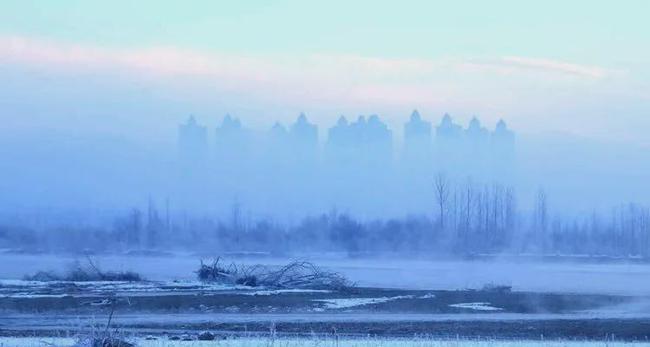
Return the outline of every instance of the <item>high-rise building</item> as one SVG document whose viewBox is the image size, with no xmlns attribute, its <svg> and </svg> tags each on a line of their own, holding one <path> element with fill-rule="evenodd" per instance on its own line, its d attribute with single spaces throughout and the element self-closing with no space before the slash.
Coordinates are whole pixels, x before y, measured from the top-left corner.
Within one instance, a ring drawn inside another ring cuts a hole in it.
<svg viewBox="0 0 650 347">
<path fill-rule="evenodd" d="M 370 115 L 363 131 L 364 150 L 369 160 L 374 162 L 376 164 L 388 164 L 392 159 L 392 132 L 385 123 L 381 121 L 377 115 Z"/>
<path fill-rule="evenodd" d="M 489 151 L 489 131 L 481 125 L 480 121 L 474 116 L 470 121 L 468 127 L 464 131 L 465 139 L 462 147 L 463 153 L 463 160 L 461 166 L 465 175 L 478 179 L 486 179 L 486 167 Z"/>
<path fill-rule="evenodd" d="M 337 121 L 336 125 L 332 127 L 328 130 L 327 143 L 327 147 L 329 148 L 333 147 L 337 148 L 346 147 L 351 145 L 351 135 L 350 126 L 348 121 L 345 116 L 341 115 Z"/>
<path fill-rule="evenodd" d="M 489 139 L 489 133 L 487 129 L 481 125 L 480 121 L 475 117 L 473 117 L 470 122 L 468 127 L 465 131 L 466 137 L 471 146 L 482 146 L 486 145 Z"/>
<path fill-rule="evenodd" d="M 408 122 L 404 126 L 404 135 L 403 156 L 405 160 L 425 160 L 430 157 L 432 141 L 431 127 L 431 123 L 423 120 L 417 110 L 414 110 L 411 115 Z"/>
<path fill-rule="evenodd" d="M 462 132 L 461 126 L 454 123 L 450 115 L 445 113 L 439 125 L 436 129 L 436 141 L 455 141 L 459 140 Z"/>
<path fill-rule="evenodd" d="M 499 155 L 504 156 L 510 156 L 514 154 L 515 142 L 515 137 L 514 132 L 509 129 L 508 128 L 504 120 L 500 119 L 497 124 L 491 138 L 493 150 Z"/>
<path fill-rule="evenodd" d="M 309 122 L 309 121 L 304 113 L 301 113 L 297 119 L 291 127 L 290 131 L 290 135 L 294 144 L 300 146 L 304 148 L 308 148 L 314 150 L 318 147 L 318 129 L 316 125 Z"/>
<path fill-rule="evenodd" d="M 194 116 L 190 116 L 184 124 L 179 125 L 178 132 L 178 146 L 181 157 L 188 160 L 195 160 L 204 158 L 207 151 L 206 127 L 199 125 Z"/>
<path fill-rule="evenodd" d="M 241 124 L 240 120 L 238 118 L 234 118 L 227 114 L 223 119 L 221 125 L 215 129 L 215 138 L 217 145 L 221 145 L 226 146 L 232 145 L 232 141 L 238 141 L 243 139 L 244 131 Z"/>
<path fill-rule="evenodd" d="M 242 171 L 246 171 L 253 167 L 252 158 L 253 151 L 256 145 L 253 141 L 254 139 L 248 131 L 242 127 L 240 120 L 227 114 L 223 119 L 221 125 L 215 129 L 215 147 L 214 151 L 215 165 L 216 170 L 220 172 L 228 172 L 235 175 Z"/>
<path fill-rule="evenodd" d="M 453 175 L 462 174 L 462 152 L 461 148 L 463 143 L 463 136 L 462 127 L 454 122 L 449 114 L 445 114 L 436 129 L 435 149 L 436 165 L 436 170 L 447 172 Z"/>
</svg>

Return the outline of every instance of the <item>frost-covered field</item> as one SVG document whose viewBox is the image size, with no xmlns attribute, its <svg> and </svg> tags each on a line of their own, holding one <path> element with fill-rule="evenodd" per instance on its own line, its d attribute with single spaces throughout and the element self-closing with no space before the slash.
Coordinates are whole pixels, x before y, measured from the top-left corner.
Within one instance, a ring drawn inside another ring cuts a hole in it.
<svg viewBox="0 0 650 347">
<path fill-rule="evenodd" d="M 350 259 L 338 257 L 324 257 L 304 257 L 323 267 L 342 272 L 361 286 L 391 288 L 418 289 L 450 289 L 479 288 L 487 283 L 511 285 L 514 290 L 540 292 L 549 291 L 558 292 L 644 295 L 650 292 L 650 264 L 545 263 L 493 261 L 460 261 L 381 259 Z M 193 279 L 201 255 L 178 254 L 170 256 L 97 256 L 96 259 L 103 268 L 114 270 L 133 270 L 152 280 L 168 281 Z M 38 254 L 34 255 L 0 253 L 0 279 L 20 279 L 26 274 L 42 270 L 61 270 L 74 261 L 83 257 Z M 288 258 L 239 258 L 237 262 L 248 263 L 263 263 L 269 265 L 283 265 L 288 262 Z"/>
<path fill-rule="evenodd" d="M 423 338 L 401 339 L 368 338 L 358 339 L 311 338 L 295 339 L 250 338 L 240 338 L 215 341 L 178 341 L 137 339 L 133 341 L 137 343 L 137 347 L 210 347 L 214 346 L 229 347 L 494 347 L 501 346 L 508 347 L 512 346 L 535 347 L 594 347 L 598 346 L 617 347 L 625 347 L 648 346 L 650 343 L 636 342 L 592 341 L 508 341 L 486 340 L 439 340 Z M 71 338 L 0 338 L 0 346 L 27 347 L 47 347 L 51 346 L 66 347 L 75 345 L 76 340 Z"/>
</svg>

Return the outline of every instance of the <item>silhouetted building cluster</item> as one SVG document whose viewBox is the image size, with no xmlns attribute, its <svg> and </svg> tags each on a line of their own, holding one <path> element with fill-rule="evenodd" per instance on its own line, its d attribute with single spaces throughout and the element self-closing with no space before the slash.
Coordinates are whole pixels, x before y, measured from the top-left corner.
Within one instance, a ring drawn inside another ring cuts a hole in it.
<svg viewBox="0 0 650 347">
<path fill-rule="evenodd" d="M 232 159 L 243 159 L 262 148 L 256 149 L 252 146 L 262 146 L 271 152 L 271 156 L 287 154 L 308 162 L 353 163 L 379 164 L 402 163 L 407 165 L 428 166 L 445 171 L 462 171 L 471 176 L 473 169 L 479 169 L 490 160 L 499 162 L 504 165 L 513 158 L 515 148 L 514 133 L 509 129 L 504 121 L 500 119 L 493 132 L 484 127 L 476 117 L 472 118 L 466 129 L 455 123 L 449 114 L 445 114 L 439 124 L 433 128 L 431 123 L 423 119 L 416 109 L 404 126 L 403 146 L 401 151 L 395 151 L 393 133 L 377 115 L 361 116 L 350 122 L 345 116 L 341 116 L 333 127 L 327 129 L 327 138 L 321 149 L 318 136 L 318 127 L 309 121 L 303 112 L 288 129 L 280 123 L 276 123 L 265 136 L 256 135 L 243 127 L 239 119 L 226 115 L 221 124 L 214 130 L 214 147 L 208 144 L 206 127 L 198 124 L 193 116 L 179 127 L 179 147 L 182 157 L 192 159 L 206 158 L 208 152 L 216 153 L 216 157 L 232 157 Z"/>
<path fill-rule="evenodd" d="M 196 160 L 204 157 L 207 150 L 207 146 L 206 127 L 198 125 L 194 117 L 190 116 L 185 124 L 179 126 L 179 132 L 178 141 L 179 149 L 185 158 L 192 160 Z"/>
<path fill-rule="evenodd" d="M 179 148 L 183 165 L 181 169 L 202 191 L 209 190 L 216 196 L 242 200 L 249 194 L 255 196 L 255 201 L 260 201 L 259 195 L 268 195 L 268 203 L 284 203 L 312 201 L 328 207 L 351 208 L 356 205 L 372 203 L 372 199 L 380 199 L 383 194 L 409 195 L 430 187 L 434 175 L 441 171 L 455 177 L 469 177 L 478 181 L 498 180 L 505 183 L 513 179 L 515 143 L 514 134 L 501 119 L 493 130 L 489 130 L 473 117 L 466 128 L 456 123 L 446 113 L 435 127 L 414 110 L 404 127 L 402 146 L 396 146 L 393 132 L 377 115 L 361 116 L 351 121 L 342 115 L 326 132 L 326 138 L 321 143 L 317 125 L 310 122 L 305 114 L 301 113 L 293 124 L 287 127 L 277 122 L 268 132 L 257 132 L 243 127 L 239 119 L 226 115 L 210 140 L 205 126 L 199 125 L 192 116 L 179 127 Z"/>
</svg>

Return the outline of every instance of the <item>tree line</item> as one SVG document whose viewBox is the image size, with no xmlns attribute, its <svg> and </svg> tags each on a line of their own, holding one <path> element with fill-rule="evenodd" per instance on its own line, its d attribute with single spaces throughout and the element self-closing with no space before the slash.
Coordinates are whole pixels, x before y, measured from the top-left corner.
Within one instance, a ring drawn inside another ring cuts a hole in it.
<svg viewBox="0 0 650 347">
<path fill-rule="evenodd" d="M 440 173 L 433 178 L 432 186 L 431 213 L 427 215 L 412 215 L 396 218 L 366 220 L 334 210 L 319 215 L 306 217 L 295 223 L 281 223 L 269 218 L 249 218 L 238 204 L 233 205 L 228 218 L 198 216 L 170 211 L 168 202 L 161 210 L 150 200 L 146 209 L 133 208 L 114 218 L 112 222 L 92 226 L 71 224 L 40 227 L 5 222 L 0 224 L 0 248 L 50 252 L 123 252 L 169 250 L 186 250 L 209 253 L 238 252 L 258 252 L 289 255 L 299 253 L 341 252 L 356 256 L 391 253 L 419 256 L 466 256 L 487 254 L 580 255 L 622 257 L 648 257 L 650 253 L 650 208 L 631 203 L 612 208 L 609 214 L 593 213 L 587 216 L 565 217 L 551 212 L 549 198 L 541 188 L 527 209 L 519 208 L 514 188 L 497 183 L 478 183 L 471 180 L 455 181 Z"/>
</svg>

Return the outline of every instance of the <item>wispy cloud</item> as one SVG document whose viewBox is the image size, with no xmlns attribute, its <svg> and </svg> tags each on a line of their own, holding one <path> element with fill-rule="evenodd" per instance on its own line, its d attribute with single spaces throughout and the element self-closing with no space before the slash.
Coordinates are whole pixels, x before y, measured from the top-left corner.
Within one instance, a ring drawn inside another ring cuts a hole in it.
<svg viewBox="0 0 650 347">
<path fill-rule="evenodd" d="M 421 95 L 429 93 L 420 91 L 413 93 L 414 86 L 404 86 L 404 82 L 433 70 L 438 62 L 419 59 L 393 59 L 344 55 L 316 54 L 302 57 L 270 56 L 256 57 L 200 52 L 170 47 L 123 49 L 113 49 L 71 44 L 58 43 L 21 37 L 0 37 L 0 63 L 6 63 L 39 66 L 76 72 L 103 70 L 124 70 L 147 76 L 178 77 L 204 82 L 218 83 L 226 88 L 274 96 L 291 94 L 302 98 L 311 96 L 320 99 L 346 99 L 356 98 L 360 101 L 371 99 L 399 103 L 409 98 L 403 94 Z"/>
<path fill-rule="evenodd" d="M 524 70 L 540 72 L 545 74 L 566 75 L 583 78 L 594 79 L 600 79 L 614 75 L 615 71 L 597 66 L 579 64 L 556 60 L 541 58 L 514 56 L 505 56 L 495 59 L 472 59 L 468 60 L 468 65 L 475 67 L 491 69 L 504 72 L 511 73 Z"/>
<path fill-rule="evenodd" d="M 477 104 L 495 105 L 504 93 L 487 95 L 505 80 L 515 83 L 518 87 L 535 79 L 554 80 L 553 76 L 562 83 L 567 82 L 562 77 L 569 75 L 591 80 L 601 79 L 609 75 L 610 71 L 600 67 L 582 65 L 547 59 L 509 56 L 488 60 L 459 58 L 419 59 L 368 57 L 354 55 L 316 54 L 305 56 L 247 56 L 195 51 L 173 47 L 154 47 L 119 49 L 47 41 L 24 37 L 0 37 L 0 64 L 19 64 L 78 72 L 102 70 L 126 72 L 131 76 L 150 76 L 205 83 L 223 89 L 245 93 L 266 99 L 299 101 L 301 103 L 314 101 L 343 103 L 385 105 L 435 106 L 457 100 L 464 105 Z"/>
<path fill-rule="evenodd" d="M 535 69 L 552 72 L 557 72 L 580 76 L 596 78 L 602 78 L 608 75 L 609 71 L 603 68 L 595 66 L 583 65 L 548 59 L 530 58 L 514 56 L 507 56 L 502 58 L 504 63 L 519 67 L 526 68 Z"/>
</svg>

